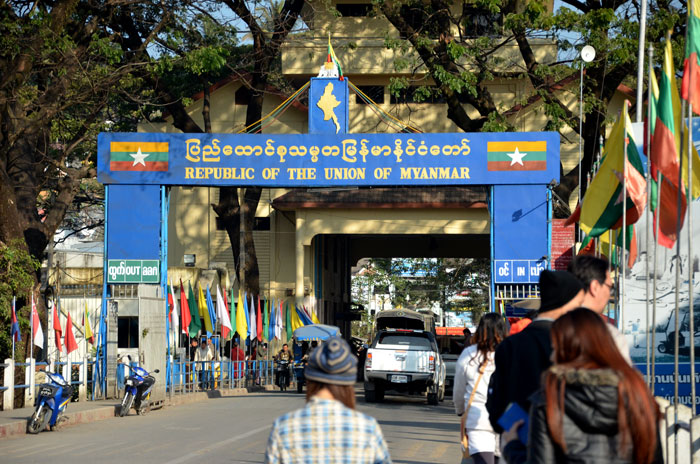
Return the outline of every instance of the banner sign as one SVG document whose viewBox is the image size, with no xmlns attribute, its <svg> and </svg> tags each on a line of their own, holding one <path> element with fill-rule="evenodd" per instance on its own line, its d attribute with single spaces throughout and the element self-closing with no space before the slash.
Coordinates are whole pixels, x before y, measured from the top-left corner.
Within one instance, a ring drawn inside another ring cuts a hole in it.
<svg viewBox="0 0 700 464">
<path fill-rule="evenodd" d="M 654 371 L 655 377 L 655 381 L 654 392 L 655 396 L 665 397 L 672 405 L 674 401 L 675 377 L 675 368 L 673 363 L 656 363 Z M 690 363 L 682 361 L 679 365 L 679 403 L 692 408 L 690 367 Z M 700 364 L 696 362 L 695 373 L 696 392 L 700 393 Z M 646 363 L 636 363 L 635 365 L 645 377 L 648 382 L 648 377 L 646 373 Z M 700 412 L 700 396 L 696 395 L 695 413 Z"/>
<path fill-rule="evenodd" d="M 119 260 L 109 259 L 107 267 L 107 283 L 143 283 L 160 284 L 160 260 Z"/>
<path fill-rule="evenodd" d="M 530 260 L 495 260 L 494 264 L 495 270 L 495 283 L 538 283 L 540 273 L 547 268 L 547 261 L 542 258 Z"/>
<path fill-rule="evenodd" d="M 104 184 L 141 184 L 180 185 L 292 187 L 448 185 L 548 184 L 559 179 L 559 155 L 560 135 L 555 132 L 515 132 L 509 133 L 355 134 L 303 134 L 283 135 L 251 134 L 101 133 L 98 137 L 98 181 Z"/>
</svg>

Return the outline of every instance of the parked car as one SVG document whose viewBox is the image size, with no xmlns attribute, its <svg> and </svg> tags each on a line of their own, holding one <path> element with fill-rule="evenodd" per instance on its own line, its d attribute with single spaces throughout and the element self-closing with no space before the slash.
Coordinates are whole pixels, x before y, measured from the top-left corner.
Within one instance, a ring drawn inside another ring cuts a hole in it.
<svg viewBox="0 0 700 464">
<path fill-rule="evenodd" d="M 379 331 L 367 352 L 364 368 L 364 382 L 365 400 L 369 402 L 382 401 L 386 391 L 390 390 L 404 393 L 425 395 L 429 404 L 435 405 L 445 397 L 445 367 L 439 352 L 435 337 L 432 333 L 421 330 L 401 329 L 388 329 Z"/>
<path fill-rule="evenodd" d="M 464 327 L 436 327 L 437 334 L 436 338 L 444 364 L 446 368 L 446 390 L 448 393 L 452 391 L 453 387 L 457 360 L 465 347 L 466 340 L 464 334 Z"/>
</svg>

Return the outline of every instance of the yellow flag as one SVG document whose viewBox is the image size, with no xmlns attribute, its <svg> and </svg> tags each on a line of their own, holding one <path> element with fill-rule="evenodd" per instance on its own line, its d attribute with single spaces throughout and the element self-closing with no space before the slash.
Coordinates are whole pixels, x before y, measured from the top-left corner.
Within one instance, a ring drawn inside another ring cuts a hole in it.
<svg viewBox="0 0 700 464">
<path fill-rule="evenodd" d="M 320 324 L 320 320 L 318 318 L 316 314 L 313 310 L 310 310 L 312 322 L 315 324 Z"/>
<path fill-rule="evenodd" d="M 93 334 L 90 322 L 87 301 L 85 301 L 85 309 L 83 322 L 84 328 L 84 332 L 85 338 L 89 343 L 94 344 L 94 334 Z"/>
<path fill-rule="evenodd" d="M 208 333 L 213 333 L 212 325 L 208 310 L 206 301 L 203 290 L 200 283 L 198 283 L 198 308 L 200 316 L 204 319 L 205 329 Z"/>
<path fill-rule="evenodd" d="M 240 345 L 245 347 L 245 341 L 247 337 L 247 324 L 246 317 L 244 311 L 243 300 L 239 289 L 238 300 L 236 310 L 236 331 L 240 338 Z"/>
<path fill-rule="evenodd" d="M 291 312 L 291 316 L 292 316 L 291 320 L 292 324 L 292 329 L 293 331 L 297 329 L 298 328 L 305 326 L 304 325 L 299 316 L 296 307 Z"/>
</svg>

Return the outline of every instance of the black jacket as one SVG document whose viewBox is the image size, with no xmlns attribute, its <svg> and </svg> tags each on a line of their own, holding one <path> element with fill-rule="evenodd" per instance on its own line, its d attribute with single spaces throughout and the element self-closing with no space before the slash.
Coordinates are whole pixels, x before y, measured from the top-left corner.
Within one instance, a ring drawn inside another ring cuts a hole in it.
<svg viewBox="0 0 700 464">
<path fill-rule="evenodd" d="M 550 358 L 552 350 L 550 333 L 553 321 L 536 319 L 522 331 L 506 338 L 498 346 L 495 353 L 495 371 L 490 379 L 489 392 L 486 404 L 490 422 L 496 432 L 502 432 L 501 427 L 496 423 L 511 402 L 517 402 L 525 411 L 529 410 L 530 404 L 529 397 L 539 389 L 541 376 L 544 371 L 551 366 Z"/>
<path fill-rule="evenodd" d="M 631 440 L 628 440 L 625 450 L 620 450 L 620 437 L 618 431 L 618 373 L 609 369 L 573 369 L 554 366 L 549 370 L 562 378 L 565 383 L 563 434 L 567 449 L 566 453 L 553 441 L 549 432 L 546 417 L 546 404 L 543 392 L 539 391 L 531 398 L 530 421 L 526 461 L 530 464 L 551 463 L 631 463 L 633 460 Z M 525 462 L 525 448 L 516 441 L 508 444 L 504 451 L 504 457 L 509 464 Z M 663 462 L 658 444 L 655 462 Z"/>
</svg>

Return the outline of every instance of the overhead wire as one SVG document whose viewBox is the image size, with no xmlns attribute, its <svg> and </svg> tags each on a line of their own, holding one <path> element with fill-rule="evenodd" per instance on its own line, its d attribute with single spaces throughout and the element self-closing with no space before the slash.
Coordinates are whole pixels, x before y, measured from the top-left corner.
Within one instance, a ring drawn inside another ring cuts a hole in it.
<svg viewBox="0 0 700 464">
<path fill-rule="evenodd" d="M 403 132 L 422 133 L 422 131 L 414 127 L 409 124 L 398 119 L 385 111 L 360 89 L 348 80 L 349 87 L 364 101 L 383 119 L 388 123 L 399 129 Z"/>
<path fill-rule="evenodd" d="M 239 131 L 239 133 L 255 133 L 260 131 L 263 125 L 263 122 L 269 118 L 277 119 L 275 118 L 282 114 L 287 108 L 290 105 L 307 89 L 311 82 L 307 82 L 283 102 L 265 116 Z"/>
</svg>

